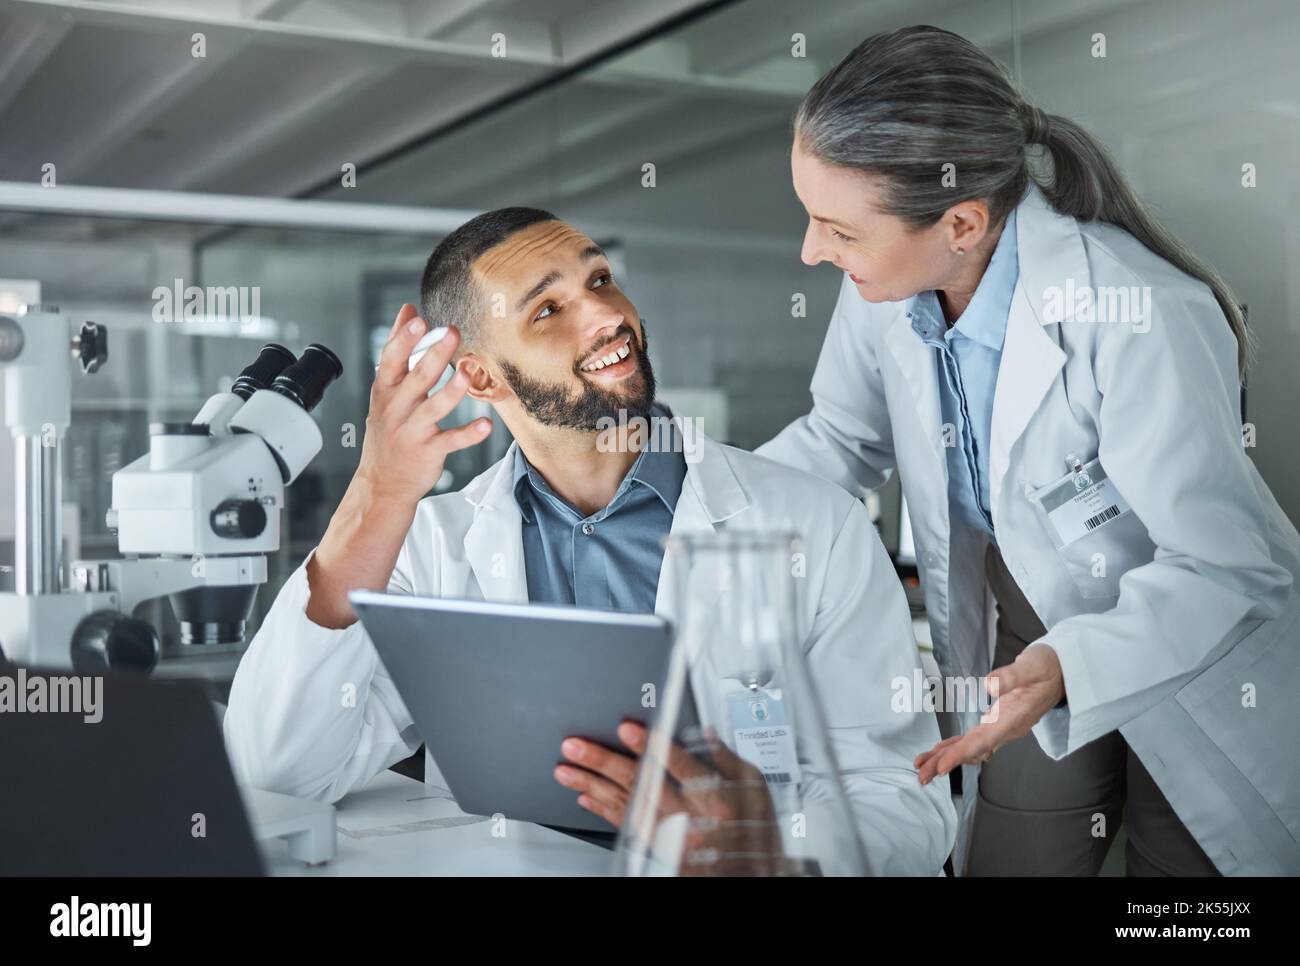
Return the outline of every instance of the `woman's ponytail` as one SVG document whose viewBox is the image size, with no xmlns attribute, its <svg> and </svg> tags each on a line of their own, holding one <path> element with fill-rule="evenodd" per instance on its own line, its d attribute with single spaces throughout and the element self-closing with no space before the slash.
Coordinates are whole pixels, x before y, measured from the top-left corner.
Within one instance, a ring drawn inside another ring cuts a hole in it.
<svg viewBox="0 0 1300 966">
<path fill-rule="evenodd" d="M 1052 181 L 1040 186 L 1055 210 L 1083 221 L 1098 220 L 1121 227 L 1152 251 L 1183 272 L 1200 280 L 1211 289 L 1238 341 L 1238 374 L 1244 378 L 1249 356 L 1249 340 L 1243 313 L 1226 283 L 1214 269 L 1200 259 L 1176 236 L 1152 216 L 1130 186 L 1103 145 L 1082 126 L 1062 116 L 1047 114 L 1035 107 L 1026 107 L 1026 115 L 1036 116 L 1031 132 L 1047 151 L 1052 163 Z"/>
<path fill-rule="evenodd" d="M 1225 282 L 1147 211 L 1100 142 L 1077 123 L 1027 104 L 999 63 L 959 35 L 935 27 L 919 26 L 871 36 L 817 82 L 802 102 L 794 125 L 801 146 L 826 163 L 858 169 L 884 178 L 889 212 L 917 227 L 931 226 L 954 202 L 971 198 L 985 199 L 996 224 L 1020 201 L 1032 178 L 1025 147 L 1042 144 L 1051 160 L 1051 177 L 1041 188 L 1056 211 L 1083 221 L 1101 220 L 1128 231 L 1151 251 L 1210 287 L 1238 341 L 1238 373 L 1244 377 L 1249 352 L 1243 314 Z M 934 173 L 951 162 L 961 174 L 961 196 Z"/>
</svg>

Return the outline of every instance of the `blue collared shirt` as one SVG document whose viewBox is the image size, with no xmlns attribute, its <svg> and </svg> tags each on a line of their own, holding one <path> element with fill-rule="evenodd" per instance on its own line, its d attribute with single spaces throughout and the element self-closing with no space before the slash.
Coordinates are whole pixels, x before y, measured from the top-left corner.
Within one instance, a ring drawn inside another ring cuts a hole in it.
<svg viewBox="0 0 1300 966">
<path fill-rule="evenodd" d="M 517 448 L 514 465 L 514 494 L 523 518 L 522 536 L 529 601 L 653 614 L 664 550 L 662 541 L 669 533 L 686 472 L 686 461 L 679 446 L 664 450 L 643 450 L 630 468 L 608 506 L 586 517 L 553 490 Z"/>
<path fill-rule="evenodd" d="M 1015 212 L 1014 208 L 1008 217 L 989 264 L 971 300 L 955 324 L 949 328 L 934 290 L 921 292 L 909 301 L 907 314 L 918 337 L 934 348 L 939 375 L 941 411 L 944 424 L 949 483 L 948 494 L 952 520 L 993 535 L 989 489 L 989 457 L 993 401 L 1010 307 L 1019 273 Z"/>
</svg>

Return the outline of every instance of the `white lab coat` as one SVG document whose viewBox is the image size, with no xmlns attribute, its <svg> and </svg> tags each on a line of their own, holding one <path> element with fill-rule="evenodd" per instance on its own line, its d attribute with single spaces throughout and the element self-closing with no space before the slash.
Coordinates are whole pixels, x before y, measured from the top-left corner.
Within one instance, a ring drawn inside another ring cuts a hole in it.
<svg viewBox="0 0 1300 966">
<path fill-rule="evenodd" d="M 792 529 L 803 534 L 807 582 L 797 597 L 797 627 L 859 827 L 872 873 L 937 875 L 955 843 L 957 818 L 946 780 L 922 788 L 911 761 L 940 737 L 934 712 L 901 713 L 891 710 L 892 681 L 910 680 L 920 666 L 908 610 L 894 571 L 860 501 L 825 481 L 704 438 L 688 469 L 671 528 L 673 534 L 731 528 L 750 530 Z M 360 622 L 339 631 L 318 626 L 304 615 L 309 593 L 305 561 L 287 581 L 241 662 L 232 687 L 224 731 L 235 773 L 247 785 L 333 802 L 414 751 L 421 744 L 407 711 Z M 504 458 L 458 492 L 423 499 L 402 547 L 388 589 L 395 593 L 525 602 L 527 598 L 520 515 L 511 489 L 514 446 Z M 672 618 L 671 565 L 664 561 L 655 611 Z M 341 696 L 356 693 L 355 708 L 346 705 Z"/>
<path fill-rule="evenodd" d="M 1225 874 L 1300 873 L 1300 657 L 1299 538 L 1244 451 L 1234 337 L 1207 286 L 1181 273 L 1117 227 L 1058 215 L 1035 186 L 1017 208 L 1020 278 L 1011 304 L 993 408 L 989 466 L 991 511 L 999 546 L 1010 571 L 1045 626 L 1063 669 L 1069 707 L 1051 711 L 1034 729 L 1043 750 L 1057 759 L 1118 728 L 1212 861 Z M 945 675 L 984 675 L 990 666 L 992 609 L 982 564 L 986 537 L 951 525 L 935 357 L 913 332 L 902 302 L 869 304 L 846 276 L 812 383 L 814 408 L 757 452 L 826 477 L 853 491 L 877 487 L 896 466 L 908 505 L 937 659 Z M 1066 475 L 1066 454 L 1099 461 L 1134 512 L 1059 552 L 1027 491 Z M 1109 286 L 1150 287 L 1150 324 L 1086 321 L 1086 304 L 1073 300 L 1054 318 L 1066 295 Z M 974 795 L 966 794 L 956 860 L 961 868 Z M 963 788 L 974 789 L 978 769 L 967 769 Z M 979 719 L 967 714 L 963 731 Z"/>
</svg>

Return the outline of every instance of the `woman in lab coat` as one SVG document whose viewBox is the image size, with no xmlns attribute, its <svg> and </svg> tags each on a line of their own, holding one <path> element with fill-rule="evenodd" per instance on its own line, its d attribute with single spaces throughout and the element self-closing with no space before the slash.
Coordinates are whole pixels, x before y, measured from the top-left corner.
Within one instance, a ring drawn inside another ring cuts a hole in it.
<svg viewBox="0 0 1300 966">
<path fill-rule="evenodd" d="M 916 27 L 871 37 L 817 83 L 798 111 L 792 157 L 794 188 L 810 217 L 801 258 L 834 264 L 846 274 L 812 384 L 814 408 L 759 451 L 860 491 L 878 486 L 897 467 L 910 514 L 936 656 L 945 678 L 987 679 L 1000 695 L 989 714 L 958 708 L 959 731 L 916 760 L 922 782 L 964 765 L 962 829 L 954 862 L 964 874 L 1095 874 L 1123 821 L 1129 874 L 1300 873 L 1300 650 L 1300 538 L 1244 452 L 1239 390 L 1247 354 L 1242 314 L 1220 278 L 1151 217 L 1098 143 L 1076 123 L 1026 104 L 998 65 L 967 40 L 936 28 Z M 1028 154 L 1037 147 L 1051 166 L 1031 176 Z"/>
</svg>

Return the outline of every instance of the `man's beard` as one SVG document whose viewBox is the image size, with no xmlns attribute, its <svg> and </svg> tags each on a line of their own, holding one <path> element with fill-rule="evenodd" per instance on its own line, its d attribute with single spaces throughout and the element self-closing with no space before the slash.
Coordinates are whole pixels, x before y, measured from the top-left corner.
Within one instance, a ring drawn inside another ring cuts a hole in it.
<svg viewBox="0 0 1300 966">
<path fill-rule="evenodd" d="M 638 416 L 649 419 L 655 398 L 656 383 L 647 351 L 648 342 L 642 320 L 641 341 L 638 348 L 635 333 L 627 326 L 623 326 L 631 336 L 630 343 L 635 353 L 641 384 L 639 390 L 627 395 L 594 386 L 579 374 L 582 388 L 573 393 L 565 385 L 532 378 L 507 361 L 499 360 L 502 373 L 526 412 L 537 421 L 548 426 L 598 432 L 601 419 L 620 420 L 620 410 L 629 418 Z"/>
</svg>

